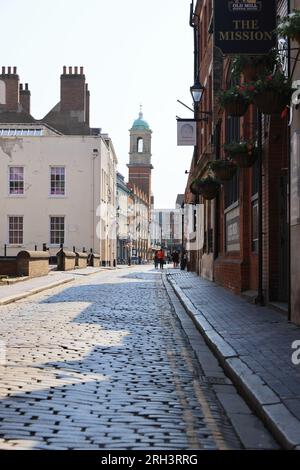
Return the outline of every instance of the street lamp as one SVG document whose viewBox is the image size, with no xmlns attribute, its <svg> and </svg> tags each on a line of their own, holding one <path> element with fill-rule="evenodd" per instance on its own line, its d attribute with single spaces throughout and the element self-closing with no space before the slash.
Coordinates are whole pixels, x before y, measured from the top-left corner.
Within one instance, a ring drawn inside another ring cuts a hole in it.
<svg viewBox="0 0 300 470">
<path fill-rule="evenodd" d="M 201 101 L 205 88 L 200 82 L 198 78 L 197 78 L 193 86 L 190 87 L 190 91 L 193 99 L 194 106 L 197 107 L 198 107 Z"/>
</svg>

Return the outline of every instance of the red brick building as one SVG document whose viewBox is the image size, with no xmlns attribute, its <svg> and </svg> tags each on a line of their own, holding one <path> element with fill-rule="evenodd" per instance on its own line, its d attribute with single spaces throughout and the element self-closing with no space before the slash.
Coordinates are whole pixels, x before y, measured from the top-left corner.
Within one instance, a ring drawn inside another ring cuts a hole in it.
<svg viewBox="0 0 300 470">
<path fill-rule="evenodd" d="M 258 233 L 259 221 L 259 166 L 257 162 L 250 168 L 239 169 L 235 176 L 229 181 L 222 185 L 217 197 L 211 201 L 205 200 L 200 196 L 199 202 L 204 204 L 204 214 L 202 220 L 197 220 L 197 231 L 204 229 L 204 236 L 201 250 L 189 252 L 189 268 L 205 278 L 215 281 L 236 293 L 250 291 L 255 299 L 259 285 L 259 264 L 261 260 L 263 275 L 262 283 L 264 299 L 268 302 L 287 303 L 289 296 L 288 253 L 289 249 L 288 236 L 288 147 L 289 138 L 287 118 L 279 115 L 263 115 L 262 126 L 262 165 L 263 257 L 259 257 Z M 199 79 L 205 89 L 200 105 L 199 117 L 207 116 L 209 120 L 198 122 L 197 141 L 193 156 L 185 193 L 185 203 L 198 202 L 190 191 L 190 184 L 195 178 L 204 177 L 209 173 L 209 161 L 225 158 L 223 144 L 235 141 L 255 141 L 258 136 L 258 114 L 255 105 L 250 105 L 246 114 L 242 118 L 228 116 L 220 106 L 217 97 L 219 90 L 229 88 L 237 80 L 232 75 L 232 58 L 224 55 L 213 45 L 213 0 L 197 0 L 196 5 L 192 4 L 191 25 L 194 29 L 195 45 L 195 73 L 194 80 Z M 278 14 L 285 15 L 288 10 L 288 0 L 280 0 L 278 4 Z M 212 114 L 201 114 L 208 111 Z"/>
<path fill-rule="evenodd" d="M 151 161 L 151 145 L 152 131 L 148 123 L 144 120 L 142 111 L 140 111 L 138 119 L 135 120 L 130 131 L 130 141 L 129 162 L 128 166 L 129 170 L 128 175 L 128 182 L 135 185 L 145 193 L 148 199 L 149 211 L 151 207 L 151 174 L 153 167 Z"/>
</svg>

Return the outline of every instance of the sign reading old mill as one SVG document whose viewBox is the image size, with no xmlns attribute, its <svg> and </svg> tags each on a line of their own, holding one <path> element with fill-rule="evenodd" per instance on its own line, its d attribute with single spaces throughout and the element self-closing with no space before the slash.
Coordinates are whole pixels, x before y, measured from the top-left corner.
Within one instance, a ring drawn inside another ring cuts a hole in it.
<svg viewBox="0 0 300 470">
<path fill-rule="evenodd" d="M 219 48 L 225 54 L 265 54 L 269 52 L 272 47 L 276 46 L 276 36 L 274 32 L 276 25 L 276 0 L 256 0 L 248 1 L 246 0 L 237 2 L 228 0 L 215 0 L 214 5 L 214 30 L 215 46 Z"/>
</svg>

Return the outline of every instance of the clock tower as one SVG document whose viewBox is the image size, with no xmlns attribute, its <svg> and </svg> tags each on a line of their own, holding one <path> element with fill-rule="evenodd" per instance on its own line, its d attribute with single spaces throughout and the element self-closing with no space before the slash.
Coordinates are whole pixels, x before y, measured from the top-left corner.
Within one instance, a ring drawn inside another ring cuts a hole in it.
<svg viewBox="0 0 300 470">
<path fill-rule="evenodd" d="M 129 171 L 128 181 L 142 190 L 146 195 L 149 201 L 149 206 L 150 208 L 151 196 L 151 174 L 153 167 L 151 163 L 151 145 L 152 131 L 150 128 L 148 123 L 143 119 L 142 105 L 141 107 L 139 117 L 134 122 L 130 131 L 130 140 L 129 163 L 128 165 Z"/>
</svg>

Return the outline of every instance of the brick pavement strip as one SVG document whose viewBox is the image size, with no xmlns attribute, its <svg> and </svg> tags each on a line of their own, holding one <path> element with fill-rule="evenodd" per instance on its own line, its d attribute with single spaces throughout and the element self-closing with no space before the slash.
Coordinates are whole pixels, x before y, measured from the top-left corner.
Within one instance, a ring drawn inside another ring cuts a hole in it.
<svg viewBox="0 0 300 470">
<path fill-rule="evenodd" d="M 244 300 L 209 281 L 204 280 L 191 273 L 175 271 L 168 271 L 168 279 L 175 292 L 193 321 L 217 356 L 224 369 L 235 384 L 262 419 L 283 447 L 289 449 L 298 448 L 300 444 L 300 419 L 285 404 L 286 398 L 300 400 L 300 367 L 293 366 L 291 362 L 291 345 L 293 341 L 300 339 L 300 328 L 290 324 L 278 313 L 266 307 L 260 307 L 249 304 Z M 272 379 L 276 373 L 277 380 Z"/>
</svg>

